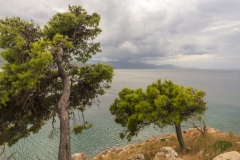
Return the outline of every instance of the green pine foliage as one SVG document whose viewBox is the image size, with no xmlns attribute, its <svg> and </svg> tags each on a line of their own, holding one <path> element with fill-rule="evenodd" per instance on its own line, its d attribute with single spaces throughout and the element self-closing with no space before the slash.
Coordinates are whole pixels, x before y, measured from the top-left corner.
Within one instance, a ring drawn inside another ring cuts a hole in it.
<svg viewBox="0 0 240 160">
<path fill-rule="evenodd" d="M 94 42 L 94 40 L 101 31 L 99 27 L 100 16 L 97 13 L 89 14 L 80 6 L 69 6 L 69 11 L 62 13 L 58 13 L 50 19 L 48 23 L 43 28 L 33 22 L 28 22 L 18 17 L 0 19 L 0 48 L 3 48 L 0 54 L 6 62 L 2 68 L 0 74 L 0 145 L 6 143 L 11 146 L 20 139 L 27 137 L 32 133 L 37 133 L 48 120 L 55 117 L 58 113 L 57 108 L 57 104 L 63 91 L 63 87 L 62 80 L 60 76 L 59 66 L 63 67 L 65 72 L 70 78 L 70 95 L 68 108 L 70 116 L 74 116 L 72 110 L 77 109 L 83 112 L 87 106 L 92 104 L 97 97 L 104 94 L 106 89 L 110 88 L 110 84 L 113 76 L 113 68 L 108 65 L 99 64 L 80 67 L 72 64 L 72 60 L 84 63 L 97 53 L 101 51 L 99 42 Z M 76 124 L 76 133 L 80 133 L 84 129 L 90 128 L 91 124 L 85 125 L 85 121 L 84 124 Z M 59 52 L 62 48 L 63 54 L 59 56 Z"/>
<path fill-rule="evenodd" d="M 146 126 L 153 124 L 158 126 L 162 128 L 169 125 L 177 125 L 183 122 L 188 120 L 191 116 L 197 116 L 201 117 L 204 113 L 207 108 L 203 98 L 204 98 L 205 92 L 201 90 L 197 90 L 190 87 L 185 87 L 175 84 L 171 81 L 164 81 L 158 80 L 158 81 L 148 85 L 146 91 L 139 89 L 134 90 L 127 88 L 122 89 L 119 93 L 113 104 L 110 106 L 110 110 L 113 115 L 115 115 L 115 122 L 121 124 L 124 129 L 120 134 L 121 139 L 125 137 L 129 140 L 134 136 L 135 136 Z"/>
</svg>

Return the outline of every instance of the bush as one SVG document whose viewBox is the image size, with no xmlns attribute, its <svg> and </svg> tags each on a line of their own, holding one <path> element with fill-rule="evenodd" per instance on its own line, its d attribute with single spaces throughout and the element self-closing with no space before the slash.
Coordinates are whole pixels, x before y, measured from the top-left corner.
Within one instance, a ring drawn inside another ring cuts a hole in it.
<svg viewBox="0 0 240 160">
<path fill-rule="evenodd" d="M 227 150 L 231 147 L 232 147 L 232 142 L 228 141 L 224 141 L 220 140 L 218 141 L 213 144 L 215 151 L 219 151 L 219 153 L 222 153 Z"/>
</svg>

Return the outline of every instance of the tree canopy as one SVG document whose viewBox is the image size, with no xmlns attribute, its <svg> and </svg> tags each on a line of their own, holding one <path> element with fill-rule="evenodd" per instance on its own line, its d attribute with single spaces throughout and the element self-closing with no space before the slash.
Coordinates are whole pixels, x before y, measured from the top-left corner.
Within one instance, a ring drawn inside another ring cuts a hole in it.
<svg viewBox="0 0 240 160">
<path fill-rule="evenodd" d="M 204 113 L 206 109 L 206 104 L 204 101 L 205 92 L 201 90 L 197 90 L 190 87 L 185 87 L 175 84 L 171 81 L 163 81 L 159 80 L 149 85 L 148 84 L 146 91 L 144 91 L 140 88 L 135 90 L 127 88 L 123 88 L 119 93 L 113 104 L 110 106 L 110 110 L 113 115 L 115 115 L 115 122 L 121 124 L 124 129 L 120 134 L 121 139 L 125 137 L 129 140 L 131 140 L 132 136 L 136 136 L 145 126 L 152 124 L 156 125 L 162 128 L 168 125 L 175 125 L 176 131 L 179 139 L 178 139 L 182 149 L 186 149 L 182 137 L 181 133 L 181 129 L 180 124 L 193 116 L 197 116 L 201 117 Z"/>
<path fill-rule="evenodd" d="M 69 6 L 69 11 L 55 14 L 43 28 L 37 25 L 32 21 L 28 22 L 18 17 L 5 18 L 0 20 L 0 48 L 5 49 L 0 53 L 6 62 L 2 68 L 3 70 L 0 74 L 0 145 L 6 143 L 11 146 L 20 139 L 28 136 L 32 133 L 37 133 L 48 120 L 58 115 L 60 119 L 60 136 L 59 155 L 58 159 L 70 160 L 71 151 L 69 117 L 74 112 L 71 110 L 78 109 L 84 112 L 86 105 L 91 105 L 93 100 L 99 95 L 103 95 L 106 89 L 110 88 L 113 74 L 113 68 L 108 65 L 98 64 L 92 65 L 88 65 L 81 67 L 74 65 L 73 61 L 78 61 L 84 63 L 97 53 L 101 51 L 99 42 L 93 41 L 102 30 L 98 27 L 101 16 L 96 13 L 89 14 L 80 6 Z M 81 133 L 82 129 L 87 128 L 85 121 L 83 125 L 77 126 L 76 132 Z"/>
</svg>

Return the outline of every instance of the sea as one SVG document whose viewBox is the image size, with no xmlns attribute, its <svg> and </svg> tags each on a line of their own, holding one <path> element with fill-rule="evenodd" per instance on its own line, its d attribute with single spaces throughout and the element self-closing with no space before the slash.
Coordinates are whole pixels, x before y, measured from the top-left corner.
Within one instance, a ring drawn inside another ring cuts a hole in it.
<svg viewBox="0 0 240 160">
<path fill-rule="evenodd" d="M 172 80 L 174 83 L 185 86 L 191 86 L 196 89 L 200 89 L 206 91 L 205 101 L 207 102 L 206 121 L 206 125 L 224 132 L 229 131 L 240 135 L 240 70 L 217 70 L 195 69 L 174 69 L 144 70 L 140 69 L 128 70 L 115 69 L 113 81 L 111 87 L 103 96 L 99 97 L 100 105 L 94 104 L 86 109 L 85 113 L 85 120 L 94 125 L 91 129 L 83 131 L 83 133 L 79 135 L 71 134 L 71 143 L 72 153 L 83 152 L 92 157 L 100 152 L 112 147 L 124 146 L 130 143 L 139 142 L 151 137 L 165 134 L 174 131 L 173 125 L 162 129 L 154 126 L 150 126 L 142 130 L 137 137 L 135 137 L 129 142 L 126 140 L 119 139 L 119 133 L 123 128 L 114 122 L 114 116 L 109 112 L 109 107 L 117 96 L 119 91 L 123 88 L 126 87 L 134 89 L 139 88 L 146 89 L 147 85 L 160 79 L 163 80 Z M 28 138 L 22 139 L 17 143 L 11 147 L 6 149 L 5 153 L 6 155 L 15 152 L 14 157 L 18 160 L 56 160 L 58 155 L 59 133 L 58 133 L 52 138 L 48 138 L 52 130 L 52 124 L 50 120 L 39 132 L 40 133 L 30 135 Z M 76 120 L 74 121 L 81 123 L 82 121 L 81 113 L 76 111 L 75 114 Z M 55 127 L 59 127 L 57 123 Z"/>
</svg>

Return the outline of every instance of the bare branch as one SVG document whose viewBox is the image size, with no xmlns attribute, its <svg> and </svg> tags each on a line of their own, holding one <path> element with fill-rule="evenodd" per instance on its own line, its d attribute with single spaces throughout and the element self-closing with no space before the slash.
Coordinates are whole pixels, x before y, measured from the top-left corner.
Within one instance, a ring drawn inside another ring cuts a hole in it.
<svg viewBox="0 0 240 160">
<path fill-rule="evenodd" d="M 17 154 L 17 151 L 16 151 L 12 153 L 8 156 L 3 158 L 6 158 L 6 160 L 10 160 L 11 158 L 15 158 L 13 157 L 16 152 Z"/>
<path fill-rule="evenodd" d="M 192 128 L 196 128 L 203 136 L 206 135 L 208 129 L 206 125 L 205 118 L 205 116 L 202 120 L 198 120 L 197 117 L 192 117 L 190 121 L 189 119 L 189 122 L 192 126 Z"/>
<path fill-rule="evenodd" d="M 3 148 L 1 148 L 0 155 L 1 156 L 0 159 L 2 160 L 7 159 L 5 160 L 10 160 L 11 158 L 15 158 L 13 157 L 16 152 L 17 154 L 17 151 L 14 152 L 7 156 L 2 156 L 5 151 L 5 145 L 4 143 Z"/>
<path fill-rule="evenodd" d="M 0 156 L 4 153 L 5 149 L 5 145 L 4 143 L 3 148 L 1 148 L 0 155 Z"/>
</svg>

